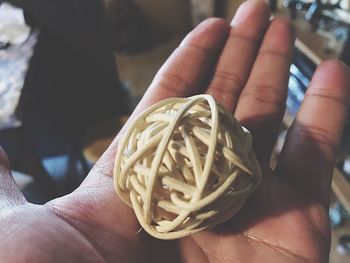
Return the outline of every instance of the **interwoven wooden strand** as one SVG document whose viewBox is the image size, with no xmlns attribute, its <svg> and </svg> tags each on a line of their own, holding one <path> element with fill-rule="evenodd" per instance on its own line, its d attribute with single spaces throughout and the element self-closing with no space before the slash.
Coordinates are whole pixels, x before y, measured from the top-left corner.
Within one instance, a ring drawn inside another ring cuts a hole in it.
<svg viewBox="0 0 350 263">
<path fill-rule="evenodd" d="M 209 95 L 199 95 L 187 98 L 172 98 L 164 100 L 152 106 L 137 117 L 123 137 L 119 145 L 114 170 L 114 182 L 116 191 L 125 203 L 132 207 L 142 227 L 151 235 L 160 239 L 173 239 L 183 237 L 214 226 L 225 221 L 238 212 L 248 197 L 259 185 L 262 175 L 259 164 L 252 149 L 252 138 L 250 133 L 236 121 L 232 114 L 227 111 L 221 106 Z"/>
</svg>

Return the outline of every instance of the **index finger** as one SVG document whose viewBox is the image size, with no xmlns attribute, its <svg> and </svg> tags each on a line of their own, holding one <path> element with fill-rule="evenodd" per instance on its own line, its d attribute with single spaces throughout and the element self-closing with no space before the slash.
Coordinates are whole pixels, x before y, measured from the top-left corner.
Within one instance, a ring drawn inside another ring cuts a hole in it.
<svg viewBox="0 0 350 263">
<path fill-rule="evenodd" d="M 153 104 L 166 98 L 173 97 L 184 97 L 193 95 L 199 92 L 211 67 L 215 61 L 220 51 L 226 40 L 229 28 L 228 24 L 223 19 L 215 18 L 211 18 L 203 22 L 190 33 L 186 37 L 163 65 L 156 75 L 149 88 L 123 128 L 116 138 L 94 167 L 93 174 L 102 173 L 112 177 L 112 173 L 117 146 L 117 142 L 132 121 L 139 113 Z"/>
</svg>

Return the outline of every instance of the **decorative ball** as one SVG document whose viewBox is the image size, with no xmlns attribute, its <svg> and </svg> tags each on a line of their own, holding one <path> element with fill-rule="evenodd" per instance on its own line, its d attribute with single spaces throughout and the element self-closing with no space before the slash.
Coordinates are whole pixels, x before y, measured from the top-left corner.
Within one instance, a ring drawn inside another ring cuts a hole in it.
<svg viewBox="0 0 350 263">
<path fill-rule="evenodd" d="M 142 227 L 151 235 L 160 239 L 171 239 L 180 238 L 214 226 L 223 222 L 230 218 L 238 212 L 249 196 L 259 185 L 262 175 L 260 167 L 252 148 L 252 137 L 248 130 L 241 126 L 235 118 L 224 107 L 220 105 L 209 95 L 199 95 L 187 98 L 170 98 L 162 101 L 152 106 L 139 115 L 124 135 L 119 145 L 115 163 L 114 180 L 116 191 L 125 203 L 134 209 L 137 218 Z"/>
</svg>

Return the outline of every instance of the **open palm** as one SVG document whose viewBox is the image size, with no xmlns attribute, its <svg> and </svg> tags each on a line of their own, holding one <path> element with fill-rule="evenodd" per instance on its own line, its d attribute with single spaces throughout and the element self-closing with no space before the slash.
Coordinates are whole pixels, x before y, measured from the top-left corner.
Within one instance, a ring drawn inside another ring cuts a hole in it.
<svg viewBox="0 0 350 263">
<path fill-rule="evenodd" d="M 255 150 L 262 166 L 264 175 L 263 183 L 234 218 L 210 231 L 204 231 L 189 237 L 172 241 L 162 241 L 154 239 L 141 230 L 133 211 L 118 198 L 113 189 L 112 169 L 118 140 L 125 130 L 124 128 L 87 177 L 80 187 L 70 194 L 40 206 L 27 203 L 15 185 L 9 171 L 9 164 L 4 153 L 0 153 L 0 259 L 4 262 L 327 262 L 330 244 L 329 222 L 327 217 L 332 169 L 348 106 L 348 68 L 336 61 L 325 62 L 317 69 L 300 111 L 289 132 L 276 170 L 272 171 L 268 164 L 284 111 L 290 62 L 294 39 L 293 31 L 287 21 L 279 19 L 269 21 L 269 9 L 263 1 L 250 0 L 242 5 L 230 25 L 219 19 L 208 19 L 189 34 L 162 67 L 130 119 L 131 120 L 142 110 L 160 100 L 170 97 L 188 96 L 203 92 L 209 93 L 234 113 L 235 117 L 253 133 Z"/>
</svg>

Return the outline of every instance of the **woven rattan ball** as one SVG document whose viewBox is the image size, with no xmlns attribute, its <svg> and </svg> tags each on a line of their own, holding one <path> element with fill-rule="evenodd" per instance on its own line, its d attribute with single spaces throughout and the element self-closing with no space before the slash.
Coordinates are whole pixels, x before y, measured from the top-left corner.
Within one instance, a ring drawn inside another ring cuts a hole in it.
<svg viewBox="0 0 350 263">
<path fill-rule="evenodd" d="M 140 224 L 151 235 L 160 239 L 173 239 L 183 237 L 214 226 L 225 221 L 238 212 L 248 197 L 256 188 L 261 180 L 261 170 L 252 148 L 252 135 L 236 121 L 232 114 L 227 111 L 209 95 L 198 95 L 187 98 L 172 98 L 164 100 L 152 106 L 137 117 L 123 137 L 119 145 L 115 164 L 114 177 L 115 187 L 118 194 L 127 204 L 133 208 Z"/>
</svg>

